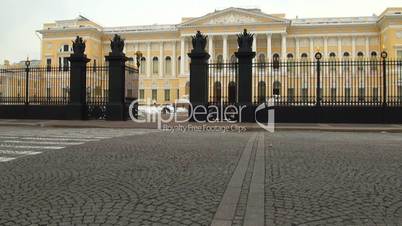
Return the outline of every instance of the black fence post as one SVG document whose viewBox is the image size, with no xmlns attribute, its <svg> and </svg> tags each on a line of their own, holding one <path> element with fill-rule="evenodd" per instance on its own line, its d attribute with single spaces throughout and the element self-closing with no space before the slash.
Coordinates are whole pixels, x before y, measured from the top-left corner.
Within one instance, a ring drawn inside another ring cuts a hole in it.
<svg viewBox="0 0 402 226">
<path fill-rule="evenodd" d="M 240 122 L 251 122 L 255 121 L 255 113 L 252 107 L 252 61 L 256 54 L 256 53 L 252 51 L 252 47 L 254 36 L 254 34 L 248 33 L 246 29 L 244 29 L 244 32 L 238 35 L 238 40 L 237 38 L 238 46 L 238 51 L 234 53 L 238 60 L 239 70 L 238 68 L 239 77 L 237 86 L 238 88 L 238 105 L 244 107 L 240 115 L 242 116 L 239 119 Z"/>
<path fill-rule="evenodd" d="M 191 59 L 190 66 L 190 101 L 194 110 L 193 112 L 189 111 L 189 115 L 192 116 L 191 120 L 194 121 L 195 120 L 202 121 L 206 119 L 207 113 L 201 107 L 207 107 L 208 103 L 208 75 L 209 77 L 208 68 L 208 61 L 210 57 L 209 53 L 206 52 L 205 49 L 207 41 L 207 36 L 202 35 L 200 31 L 197 31 L 196 35 L 192 37 L 192 42 L 193 48 L 188 55 Z M 204 112 L 204 114 L 201 113 Z"/>
<path fill-rule="evenodd" d="M 106 111 L 106 119 L 113 121 L 122 121 L 126 120 L 128 116 L 126 108 L 125 99 L 125 64 L 128 59 L 123 52 L 124 46 L 124 41 L 119 35 L 115 35 L 111 42 L 111 46 L 112 52 L 110 52 L 108 56 L 104 57 L 109 64 L 109 88 L 108 103 Z"/>
<path fill-rule="evenodd" d="M 71 119 L 86 120 L 87 118 L 86 90 L 86 81 L 87 63 L 91 60 L 84 54 L 86 46 L 85 41 L 81 37 L 77 36 L 76 40 L 73 43 L 73 53 L 68 59 L 70 63 L 70 106 L 72 106 L 71 115 L 70 113 Z"/>
<path fill-rule="evenodd" d="M 25 62 L 26 70 L 25 68 L 26 74 L 25 91 L 25 105 L 29 105 L 29 78 L 30 66 L 30 62 L 28 58 L 27 59 Z"/>
<path fill-rule="evenodd" d="M 317 60 L 316 75 L 317 75 L 316 94 L 316 106 L 319 107 L 321 106 L 321 64 L 322 54 L 319 52 L 318 51 L 315 55 L 315 59 Z"/>
<path fill-rule="evenodd" d="M 381 54 L 382 61 L 383 73 L 383 98 L 382 103 L 383 101 L 383 107 L 386 107 L 387 105 L 387 62 L 386 60 L 388 55 L 387 52 L 383 51 Z"/>
</svg>

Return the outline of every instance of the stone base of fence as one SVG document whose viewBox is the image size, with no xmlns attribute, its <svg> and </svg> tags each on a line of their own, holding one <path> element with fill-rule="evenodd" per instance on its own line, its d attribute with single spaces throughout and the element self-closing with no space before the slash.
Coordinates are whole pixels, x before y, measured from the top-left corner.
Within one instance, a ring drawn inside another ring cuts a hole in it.
<svg viewBox="0 0 402 226">
<path fill-rule="evenodd" d="M 2 105 L 0 108 L 0 118 L 5 119 L 35 119 L 58 120 L 85 120 L 87 113 L 86 106 L 82 105 L 22 105 Z"/>
</svg>

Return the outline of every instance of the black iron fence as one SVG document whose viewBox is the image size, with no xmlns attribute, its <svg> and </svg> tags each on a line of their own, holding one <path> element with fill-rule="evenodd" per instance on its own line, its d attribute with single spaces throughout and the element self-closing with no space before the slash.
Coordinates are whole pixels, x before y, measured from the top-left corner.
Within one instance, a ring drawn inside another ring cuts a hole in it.
<svg viewBox="0 0 402 226">
<path fill-rule="evenodd" d="M 323 60 L 318 59 L 313 61 L 308 59 L 292 60 L 275 60 L 268 62 L 252 63 L 252 104 L 260 104 L 266 102 L 270 99 L 274 100 L 276 106 L 314 106 L 318 105 L 327 106 L 402 106 L 402 61 L 388 58 L 369 58 L 347 59 L 330 58 Z M 237 103 L 239 68 L 238 63 L 208 63 L 209 78 L 208 89 L 210 104 L 230 104 Z"/>
<path fill-rule="evenodd" d="M 209 89 L 209 103 L 215 105 L 223 104 L 224 105 L 233 104 L 237 102 L 237 98 L 238 70 L 238 63 L 210 63 L 208 65 L 209 85 L 208 83 Z"/>
<path fill-rule="evenodd" d="M 70 69 L 68 68 L 54 67 L 48 66 L 46 67 L 34 67 L 32 68 L 28 67 L 24 68 L 18 67 L 9 67 L 0 69 L 0 104 L 37 104 L 69 104 Z"/>
</svg>

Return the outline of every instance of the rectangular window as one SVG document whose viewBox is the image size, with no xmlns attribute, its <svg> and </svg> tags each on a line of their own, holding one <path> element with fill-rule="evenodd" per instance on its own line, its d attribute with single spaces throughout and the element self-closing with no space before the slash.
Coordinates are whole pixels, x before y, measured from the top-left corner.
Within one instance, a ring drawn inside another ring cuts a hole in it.
<svg viewBox="0 0 402 226">
<path fill-rule="evenodd" d="M 49 57 L 46 61 L 46 63 L 47 71 L 51 71 L 51 67 L 52 61 Z"/>
<path fill-rule="evenodd" d="M 141 97 L 138 97 L 142 100 L 144 100 L 144 95 L 145 97 L 144 93 L 144 89 L 140 89 L 139 92 L 139 96 Z"/>
<path fill-rule="evenodd" d="M 346 102 L 350 102 L 351 100 L 351 88 L 345 88 L 345 100 Z"/>
<path fill-rule="evenodd" d="M 69 63 L 68 58 L 63 58 L 63 69 L 64 71 L 68 71 L 69 67 Z"/>
<path fill-rule="evenodd" d="M 133 96 L 133 90 L 131 89 L 127 89 L 127 97 L 132 98 Z"/>
<path fill-rule="evenodd" d="M 358 101 L 362 102 L 363 101 L 365 100 L 365 88 L 359 88 L 358 91 Z"/>
<path fill-rule="evenodd" d="M 49 86 L 46 91 L 46 94 L 47 98 L 50 98 L 51 94 L 51 89 Z"/>
<path fill-rule="evenodd" d="M 301 93 L 302 98 L 302 102 L 307 102 L 308 100 L 308 88 L 302 88 Z"/>
<path fill-rule="evenodd" d="M 65 52 L 69 52 L 69 45 L 64 45 L 63 48 L 64 53 Z"/>
<path fill-rule="evenodd" d="M 373 88 L 372 98 L 373 102 L 378 102 L 379 101 L 378 88 Z"/>
<path fill-rule="evenodd" d="M 331 88 L 331 100 L 332 102 L 336 102 L 337 98 L 337 89 L 335 88 Z"/>
<path fill-rule="evenodd" d="M 294 102 L 295 96 L 295 92 L 294 88 L 288 88 L 288 102 Z"/>
<path fill-rule="evenodd" d="M 164 97 L 165 101 L 170 101 L 170 90 L 168 89 L 167 88 L 164 92 Z"/>
<path fill-rule="evenodd" d="M 152 99 L 153 101 L 157 101 L 157 91 L 158 90 L 154 89 L 152 91 Z"/>
</svg>

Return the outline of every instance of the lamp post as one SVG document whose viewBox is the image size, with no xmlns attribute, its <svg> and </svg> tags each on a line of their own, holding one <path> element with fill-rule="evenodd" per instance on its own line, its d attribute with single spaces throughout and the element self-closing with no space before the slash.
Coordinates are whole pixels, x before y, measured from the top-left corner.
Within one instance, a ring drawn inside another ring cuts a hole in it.
<svg viewBox="0 0 402 226">
<path fill-rule="evenodd" d="M 29 57 L 28 56 L 26 61 L 25 62 L 26 69 L 25 67 L 26 74 L 25 91 L 25 105 L 28 105 L 29 103 L 29 74 L 30 68 L 29 68 L 31 63 L 29 59 Z"/>
</svg>

